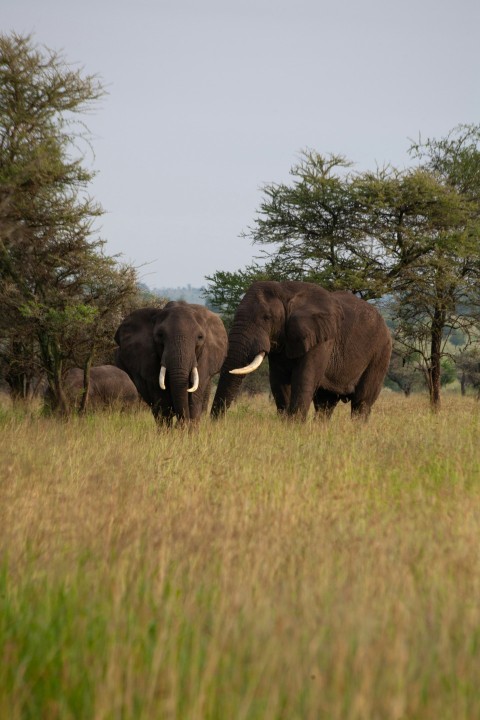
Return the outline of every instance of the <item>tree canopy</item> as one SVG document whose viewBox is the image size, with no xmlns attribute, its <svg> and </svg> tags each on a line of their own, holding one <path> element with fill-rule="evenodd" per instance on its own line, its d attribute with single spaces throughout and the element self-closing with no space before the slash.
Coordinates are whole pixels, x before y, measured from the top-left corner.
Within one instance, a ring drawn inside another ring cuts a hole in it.
<svg viewBox="0 0 480 720">
<path fill-rule="evenodd" d="M 271 183 L 264 186 L 262 200 L 253 224 L 243 235 L 262 247 L 261 255 L 248 267 L 236 273 L 215 272 L 210 278 L 207 290 L 209 300 L 229 316 L 250 283 L 258 279 L 292 279 L 315 282 L 330 290 L 349 290 L 368 300 L 390 299 L 390 315 L 397 339 L 397 347 L 403 346 L 405 355 L 421 357 L 433 408 L 440 405 L 441 360 L 445 353 L 445 338 L 449 331 L 460 327 L 470 338 L 479 321 L 480 217 L 480 126 L 459 126 L 441 140 L 420 141 L 411 145 L 412 166 L 401 170 L 389 166 L 359 173 L 343 155 L 326 156 L 311 150 L 306 151 L 291 171 L 292 183 Z"/>
<path fill-rule="evenodd" d="M 33 378 L 45 374 L 58 407 L 64 408 L 62 377 L 66 364 L 88 364 L 99 350 L 104 351 L 106 335 L 112 337 L 122 309 L 137 292 L 135 270 L 106 255 L 95 224 L 104 210 L 88 195 L 88 185 L 95 174 L 85 166 L 86 153 L 91 150 L 90 135 L 82 117 L 95 107 L 105 92 L 98 78 L 71 67 L 60 54 L 35 44 L 31 36 L 0 35 L 0 297 L 3 312 L 0 321 L 0 363 L 13 391 L 24 392 Z"/>
</svg>

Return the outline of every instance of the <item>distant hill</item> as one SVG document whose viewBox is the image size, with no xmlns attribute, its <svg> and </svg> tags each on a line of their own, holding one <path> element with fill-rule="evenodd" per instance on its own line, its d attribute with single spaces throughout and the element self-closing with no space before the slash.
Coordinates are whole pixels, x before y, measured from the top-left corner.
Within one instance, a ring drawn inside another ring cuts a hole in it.
<svg viewBox="0 0 480 720">
<path fill-rule="evenodd" d="M 187 302 L 205 305 L 206 303 L 205 299 L 203 296 L 203 288 L 198 288 L 188 285 L 183 287 L 168 287 L 154 288 L 151 292 L 159 296 L 167 298 L 170 300 L 184 300 Z"/>
</svg>

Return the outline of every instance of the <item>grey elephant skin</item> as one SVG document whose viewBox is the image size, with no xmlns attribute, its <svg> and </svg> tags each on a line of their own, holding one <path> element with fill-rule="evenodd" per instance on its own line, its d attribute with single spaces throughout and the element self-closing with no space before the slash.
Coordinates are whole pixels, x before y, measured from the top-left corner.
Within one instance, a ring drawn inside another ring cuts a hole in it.
<svg viewBox="0 0 480 720">
<path fill-rule="evenodd" d="M 263 356 L 268 356 L 270 386 L 278 411 L 305 419 L 312 401 L 318 414 L 328 419 L 339 401 L 351 402 L 351 414 L 366 419 L 381 390 L 390 359 L 392 343 L 390 333 L 381 315 L 372 305 L 348 292 L 329 292 L 313 283 L 264 281 L 252 284 L 238 306 L 229 335 L 229 350 L 222 369 L 212 408 L 213 418 L 221 415 L 236 397 L 244 375 L 257 367 Z"/>
<path fill-rule="evenodd" d="M 139 396 L 135 386 L 127 374 L 114 365 L 107 364 L 90 367 L 90 379 L 86 407 L 93 410 L 115 407 L 123 409 L 139 404 Z M 64 381 L 65 394 L 70 405 L 79 409 L 84 388 L 84 370 L 77 367 L 67 371 Z"/>
<path fill-rule="evenodd" d="M 212 377 L 220 371 L 227 351 L 227 335 L 221 318 L 202 305 L 172 301 L 163 308 L 143 308 L 133 312 L 123 320 L 116 333 L 115 339 L 119 347 L 116 356 L 117 365 L 128 373 L 142 397 L 149 405 L 157 422 L 170 425 L 175 417 L 181 422 L 197 421 L 208 407 Z"/>
</svg>

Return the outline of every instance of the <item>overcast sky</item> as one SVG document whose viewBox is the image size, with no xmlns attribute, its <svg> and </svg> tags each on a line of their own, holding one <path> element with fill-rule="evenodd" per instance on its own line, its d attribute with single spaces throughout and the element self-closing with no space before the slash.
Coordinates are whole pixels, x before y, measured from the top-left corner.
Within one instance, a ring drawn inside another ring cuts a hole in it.
<svg viewBox="0 0 480 720">
<path fill-rule="evenodd" d="M 90 192 L 106 211 L 100 230 L 109 254 L 122 253 L 124 259 L 140 267 L 140 278 L 151 287 L 205 284 L 205 274 L 244 267 L 261 249 L 238 236 L 252 223 L 261 199 L 261 186 L 268 182 L 288 181 L 289 171 L 303 148 L 345 154 L 361 170 L 389 163 L 402 167 L 408 163 L 409 138 L 442 136 L 459 123 L 480 123 L 480 0 L 161 0 L 1 0 L 0 27 L 2 32 L 34 33 L 35 42 L 63 52 L 68 61 L 100 75 L 109 93 L 87 123 L 94 135 L 95 158 L 87 158 L 98 173 Z"/>
</svg>

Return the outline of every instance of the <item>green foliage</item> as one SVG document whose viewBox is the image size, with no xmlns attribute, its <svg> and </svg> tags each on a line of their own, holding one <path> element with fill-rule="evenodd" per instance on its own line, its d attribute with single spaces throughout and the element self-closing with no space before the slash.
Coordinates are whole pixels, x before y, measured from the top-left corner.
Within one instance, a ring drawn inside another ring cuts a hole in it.
<svg viewBox="0 0 480 720">
<path fill-rule="evenodd" d="M 433 172 L 437 173 L 451 186 L 458 190 L 460 194 L 476 202 L 480 202 L 480 124 L 460 124 L 450 131 L 446 137 L 438 139 L 428 138 L 424 141 L 420 138 L 417 142 L 412 143 L 410 150 L 412 155 L 430 168 Z"/>
<path fill-rule="evenodd" d="M 207 276 L 207 280 L 211 281 L 211 285 L 206 291 L 207 305 L 215 312 L 221 313 L 227 327 L 229 327 L 236 309 L 247 288 L 255 281 L 263 279 L 272 279 L 265 272 L 255 266 L 250 266 L 243 271 L 231 272 L 218 271 L 211 276 Z"/>
<path fill-rule="evenodd" d="M 31 301 L 19 307 L 19 311 L 22 316 L 26 318 L 33 318 L 40 321 L 43 324 L 49 325 L 55 328 L 62 329 L 66 324 L 70 326 L 74 323 L 85 324 L 85 325 L 92 324 L 99 312 L 97 308 L 81 304 L 73 306 L 68 306 L 61 310 L 56 309 L 34 301 Z"/>
<path fill-rule="evenodd" d="M 444 357 L 441 361 L 441 382 L 442 388 L 453 382 L 456 378 L 456 366 L 454 360 L 448 357 Z"/>
<path fill-rule="evenodd" d="M 88 129 L 80 116 L 93 108 L 105 92 L 98 78 L 71 68 L 60 54 L 35 45 L 31 37 L 0 35 L 0 300 L 3 310 L 0 322 L 0 369 L 15 392 L 25 391 L 34 377 L 45 374 L 58 406 L 63 409 L 62 374 L 67 364 L 88 364 L 96 354 L 104 354 L 125 306 L 136 293 L 135 270 L 102 253 L 104 242 L 96 236 L 95 221 L 104 211 L 88 196 L 87 187 L 94 174 L 83 166 L 85 152 L 91 149 Z"/>
</svg>

